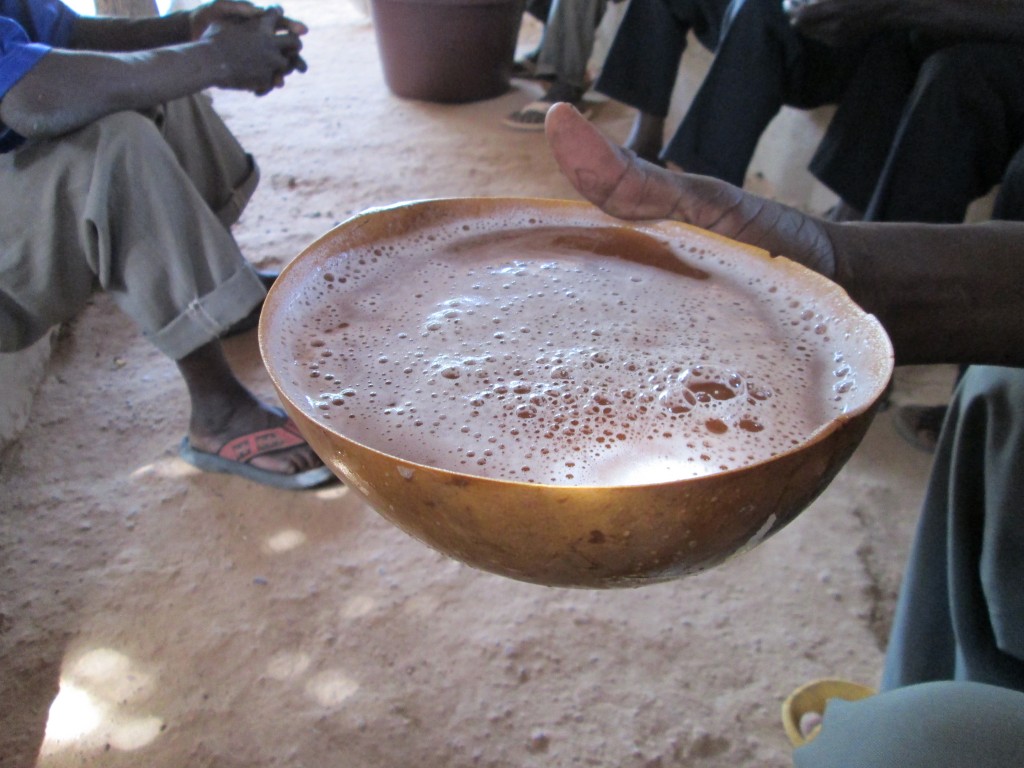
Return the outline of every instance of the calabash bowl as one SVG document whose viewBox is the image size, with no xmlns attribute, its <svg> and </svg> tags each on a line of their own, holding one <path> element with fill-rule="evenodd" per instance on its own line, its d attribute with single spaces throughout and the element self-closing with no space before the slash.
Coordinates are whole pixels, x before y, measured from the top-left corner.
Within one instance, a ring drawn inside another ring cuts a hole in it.
<svg viewBox="0 0 1024 768">
<path fill-rule="evenodd" d="M 407 533 L 448 556 L 488 572 L 542 585 L 589 588 L 631 587 L 668 580 L 705 570 L 764 541 L 790 523 L 827 487 L 861 442 L 894 369 L 891 343 L 877 320 L 858 307 L 839 286 L 794 262 L 675 222 L 629 223 L 611 218 L 588 204 L 565 201 L 507 198 L 467 198 L 420 201 L 371 210 L 338 225 L 302 252 L 283 271 L 266 299 L 259 328 L 261 354 L 283 404 L 317 454 L 351 490 L 361 495 L 373 509 Z M 378 243 L 409 241 L 442 222 L 467 220 L 508 221 L 510 226 L 566 223 L 575 226 L 623 229 L 665 239 L 690 238 L 728 260 L 731 269 L 767 270 L 827 317 L 834 336 L 842 336 L 846 359 L 856 370 L 855 384 L 844 395 L 843 408 L 769 458 L 696 477 L 662 477 L 633 484 L 577 486 L 492 478 L 431 466 L 369 446 L 346 434 L 343 425 L 324 422 L 298 383 L 296 353 L 284 340 L 284 326 L 296 311 L 302 286 L 314 275 L 335 269 L 352 253 Z"/>
</svg>

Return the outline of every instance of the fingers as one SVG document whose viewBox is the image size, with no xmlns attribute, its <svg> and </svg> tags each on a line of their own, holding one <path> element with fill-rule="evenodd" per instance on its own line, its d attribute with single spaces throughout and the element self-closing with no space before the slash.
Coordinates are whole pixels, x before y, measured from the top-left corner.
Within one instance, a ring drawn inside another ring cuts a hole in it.
<svg viewBox="0 0 1024 768">
<path fill-rule="evenodd" d="M 300 54 L 303 45 L 299 36 L 307 31 L 305 25 L 286 18 L 283 14 L 283 9 L 279 6 L 274 6 L 267 9 L 260 18 L 260 32 L 272 38 L 277 49 L 283 60 L 275 75 L 273 88 L 279 88 L 283 86 L 285 76 L 295 71 L 302 72 L 307 71 L 308 67 L 305 61 Z"/>
<path fill-rule="evenodd" d="M 263 12 L 260 8 L 249 2 L 245 2 L 242 0 L 219 0 L 211 4 L 220 17 L 253 18 L 258 16 Z"/>
<path fill-rule="evenodd" d="M 561 102 L 549 109 L 545 122 L 546 137 L 559 168 L 580 194 L 603 209 L 615 208 L 614 214 L 624 218 L 633 218 L 637 195 L 631 194 L 630 188 L 636 184 L 636 173 L 625 151 L 614 145 L 603 136 L 570 105 Z M 629 204 L 616 209 L 617 201 L 629 200 Z M 667 213 L 655 211 L 654 215 Z M 642 191 L 642 184 L 636 191 Z"/>
<path fill-rule="evenodd" d="M 214 0 L 216 1 L 198 7 L 189 14 L 189 24 L 190 36 L 192 40 L 199 39 L 211 25 L 227 20 L 242 21 L 260 16 L 263 10 L 243 0 Z"/>
<path fill-rule="evenodd" d="M 307 34 L 309 30 L 307 26 L 300 21 L 289 18 L 282 15 L 278 23 L 278 31 L 284 31 L 297 36 L 301 36 Z"/>
<path fill-rule="evenodd" d="M 300 36 L 308 33 L 308 27 L 300 21 L 286 17 L 283 9 L 279 4 L 262 9 L 257 9 L 257 13 L 268 14 L 272 14 L 275 19 L 274 31 L 287 33 L 293 35 Z"/>
<path fill-rule="evenodd" d="M 283 12 L 280 7 L 276 6 L 267 9 L 262 12 L 259 25 L 261 33 L 270 36 L 274 36 L 278 28 L 278 23 L 283 17 Z"/>
<path fill-rule="evenodd" d="M 302 48 L 300 37 L 308 32 L 308 28 L 304 24 L 288 18 L 283 15 L 283 9 L 279 6 L 273 6 L 266 11 L 262 21 L 262 28 L 273 34 L 278 49 L 288 62 L 287 70 L 282 74 L 289 74 L 294 71 L 305 72 L 308 68 L 306 62 L 299 54 Z"/>
</svg>

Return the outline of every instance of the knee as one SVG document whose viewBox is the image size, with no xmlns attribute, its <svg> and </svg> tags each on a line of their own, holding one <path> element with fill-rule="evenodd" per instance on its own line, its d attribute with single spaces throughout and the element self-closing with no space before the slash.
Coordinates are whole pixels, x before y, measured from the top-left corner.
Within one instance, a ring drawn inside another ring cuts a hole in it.
<svg viewBox="0 0 1024 768">
<path fill-rule="evenodd" d="M 901 688 L 853 703 L 837 701 L 827 709 L 821 733 L 814 741 L 794 753 L 794 764 L 800 768 L 815 766 L 856 765 L 862 768 L 887 768 L 894 765 L 914 768 L 948 764 L 948 755 L 957 754 L 959 764 L 988 768 L 1022 764 L 1024 744 L 1019 735 L 1024 723 L 1024 693 L 972 682 L 933 682 Z"/>
<path fill-rule="evenodd" d="M 720 49 L 729 45 L 738 46 L 741 51 L 759 51 L 766 45 L 782 44 L 793 45 L 799 36 L 783 11 L 781 2 L 764 2 L 764 0 L 733 0 L 726 9 L 723 16 L 719 44 Z"/>
<path fill-rule="evenodd" d="M 930 55 L 922 65 L 918 77 L 917 90 L 921 93 L 938 93 L 954 97 L 971 97 L 979 88 L 983 88 L 986 80 L 985 73 L 989 54 L 984 46 L 966 43 L 946 47 Z"/>
<path fill-rule="evenodd" d="M 1004 418 L 1013 417 L 1017 419 L 1024 418 L 1024 370 L 1012 367 L 984 366 L 975 365 L 968 368 L 959 381 L 957 392 L 962 402 L 973 407 L 979 407 L 986 412 L 993 411 L 1002 414 Z"/>
<path fill-rule="evenodd" d="M 153 120 L 141 113 L 132 111 L 123 111 L 106 116 L 98 120 L 86 129 L 95 143 L 95 150 L 98 157 L 104 157 L 109 165 L 115 168 L 124 165 L 136 172 L 141 167 L 151 166 L 155 158 L 169 155 L 171 151 Z"/>
</svg>

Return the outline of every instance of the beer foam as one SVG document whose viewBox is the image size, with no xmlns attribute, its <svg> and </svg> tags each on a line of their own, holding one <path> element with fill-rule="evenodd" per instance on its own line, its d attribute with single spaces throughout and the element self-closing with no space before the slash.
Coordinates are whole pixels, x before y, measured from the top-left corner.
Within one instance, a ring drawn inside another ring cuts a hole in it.
<svg viewBox="0 0 1024 768">
<path fill-rule="evenodd" d="M 860 400 L 857 368 L 858 344 L 837 316 L 765 259 L 731 252 L 727 244 L 681 228 L 670 231 L 548 223 L 536 216 L 517 221 L 489 223 L 467 218 L 322 258 L 289 293 L 289 305 L 277 315 L 268 343 L 275 358 L 292 363 L 279 383 L 286 395 L 327 428 L 374 449 L 416 463 L 474 475 L 533 483 L 572 485 L 642 484 L 699 476 L 738 468 L 791 450 Z"/>
</svg>

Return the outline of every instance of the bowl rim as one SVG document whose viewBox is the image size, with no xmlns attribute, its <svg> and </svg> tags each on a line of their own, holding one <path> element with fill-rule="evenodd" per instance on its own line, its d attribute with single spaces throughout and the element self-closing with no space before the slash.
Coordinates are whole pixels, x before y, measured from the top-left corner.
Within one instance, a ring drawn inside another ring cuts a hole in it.
<svg viewBox="0 0 1024 768">
<path fill-rule="evenodd" d="M 837 415 L 818 427 L 796 445 L 760 460 L 699 476 L 650 482 L 603 485 L 574 485 L 515 480 L 481 475 L 424 464 L 375 448 L 343 434 L 332 426 L 317 420 L 288 394 L 270 360 L 267 335 L 272 311 L 261 311 L 258 327 L 258 347 L 266 370 L 278 394 L 292 408 L 340 440 L 400 465 L 458 479 L 570 492 L 629 489 L 649 489 L 705 480 L 727 478 L 805 450 L 829 437 L 850 422 L 876 407 L 891 379 L 895 366 L 894 348 L 888 334 L 876 316 L 866 311 L 850 297 L 847 291 L 831 279 L 783 255 L 772 256 L 767 250 L 734 240 L 709 230 L 687 223 L 668 219 L 622 220 L 605 213 L 589 202 L 556 198 L 503 196 L 451 196 L 420 198 L 367 208 L 336 224 L 311 242 L 284 267 L 268 292 L 263 309 L 273 309 L 284 294 L 279 286 L 288 281 L 287 276 L 306 255 L 319 250 L 343 230 L 358 226 L 370 217 L 423 206 L 456 206 L 470 204 L 529 206 L 547 209 L 578 210 L 605 220 L 609 225 L 639 230 L 685 229 L 745 252 L 752 257 L 772 262 L 778 268 L 799 276 L 800 280 L 816 283 L 819 294 L 849 307 L 851 311 L 859 314 L 867 330 L 865 344 L 880 344 L 884 353 L 876 356 L 879 370 L 871 370 L 871 380 L 879 382 L 875 393 L 852 408 Z"/>
</svg>

